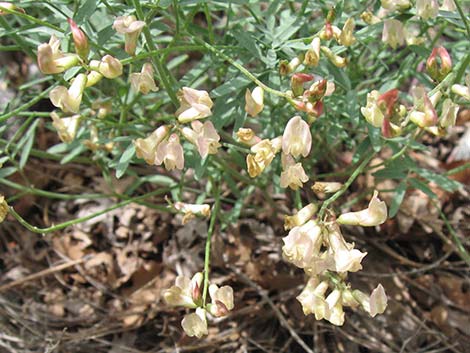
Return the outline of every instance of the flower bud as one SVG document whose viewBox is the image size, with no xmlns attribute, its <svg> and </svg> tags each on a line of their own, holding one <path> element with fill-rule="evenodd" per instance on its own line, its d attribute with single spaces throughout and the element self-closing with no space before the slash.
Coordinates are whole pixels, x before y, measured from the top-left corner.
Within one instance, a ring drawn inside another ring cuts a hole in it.
<svg viewBox="0 0 470 353">
<path fill-rule="evenodd" d="M 316 204 L 310 203 L 297 212 L 295 215 L 291 216 L 284 216 L 284 228 L 285 230 L 289 230 L 295 227 L 300 226 L 304 224 L 310 220 L 318 210 L 318 206 Z"/>
<path fill-rule="evenodd" d="M 51 112 L 50 116 L 54 122 L 52 124 L 57 131 L 57 132 L 61 141 L 65 143 L 70 143 L 74 140 L 79 127 L 80 119 L 80 115 L 75 115 L 71 117 L 60 118 L 56 112 Z"/>
<path fill-rule="evenodd" d="M 90 51 L 89 44 L 86 36 L 84 33 L 77 25 L 73 20 L 69 18 L 68 20 L 67 20 L 71 28 L 73 40 L 74 41 L 76 53 L 84 60 L 87 60 L 88 55 Z"/>
<path fill-rule="evenodd" d="M 450 55 L 444 47 L 437 47 L 432 50 L 432 52 L 428 58 L 426 64 L 426 68 L 430 76 L 435 80 L 439 82 L 443 80 L 452 69 L 452 61 Z M 436 57 L 439 57 L 440 61 L 440 66 L 438 63 Z"/>
<path fill-rule="evenodd" d="M 96 71 L 93 71 L 93 70 L 89 72 L 87 76 L 87 81 L 86 88 L 91 87 L 98 83 L 103 77 L 103 75 Z"/>
<path fill-rule="evenodd" d="M 416 3 L 416 14 L 424 20 L 431 19 L 429 18 L 434 18 L 438 15 L 439 9 L 439 4 L 437 0 L 417 0 Z"/>
<path fill-rule="evenodd" d="M 183 319 L 181 324 L 184 331 L 189 337 L 195 337 L 200 338 L 203 336 L 208 334 L 206 314 L 206 310 L 202 308 L 197 308 L 195 312 L 190 314 L 185 315 Z"/>
<path fill-rule="evenodd" d="M 59 108 L 63 111 L 67 113 L 78 113 L 82 97 L 83 92 L 86 86 L 87 80 L 87 75 L 83 74 L 79 74 L 73 81 L 69 89 L 63 86 L 56 87 L 50 92 L 49 96 L 53 105 Z"/>
<path fill-rule="evenodd" d="M 179 202 L 175 202 L 173 206 L 178 211 L 183 213 L 184 215 L 182 222 L 183 224 L 187 223 L 197 215 L 203 216 L 204 217 L 209 218 L 211 213 L 210 206 L 207 204 L 191 204 Z"/>
<path fill-rule="evenodd" d="M 381 6 L 386 9 L 392 11 L 398 10 L 399 11 L 403 11 L 409 8 L 411 5 L 409 0 L 381 0 Z"/>
<path fill-rule="evenodd" d="M 313 103 L 322 100 L 325 95 L 326 95 L 328 83 L 326 79 L 320 79 L 312 84 L 310 88 L 306 91 L 304 93 L 304 97 L 308 99 L 308 101 Z"/>
<path fill-rule="evenodd" d="M 351 212 L 340 215 L 337 220 L 338 223 L 342 224 L 366 226 L 374 226 L 379 225 L 385 222 L 387 218 L 387 207 L 384 201 L 379 201 L 381 200 L 377 197 L 379 192 L 375 191 L 369 203 L 368 208 L 357 212 Z"/>
<path fill-rule="evenodd" d="M 182 123 L 187 123 L 195 120 L 204 118 L 212 115 L 211 109 L 213 105 L 213 103 L 207 92 L 202 90 L 196 90 L 188 87 L 184 87 L 177 93 L 178 99 L 180 102 L 180 107 L 175 113 L 178 118 L 178 121 Z"/>
<path fill-rule="evenodd" d="M 314 80 L 314 76 L 309 74 L 301 73 L 296 73 L 292 75 L 291 80 L 291 88 L 294 95 L 295 96 L 301 96 L 304 92 L 304 83 Z"/>
<path fill-rule="evenodd" d="M 385 310 L 386 309 L 388 300 L 384 289 L 382 285 L 380 283 L 372 292 L 370 298 L 369 303 L 370 301 L 370 314 L 373 318 L 374 317 L 378 314 L 382 314 Z"/>
<path fill-rule="evenodd" d="M 321 50 L 329 60 L 331 63 L 340 68 L 342 68 L 346 66 L 348 62 L 347 58 L 344 58 L 333 53 L 328 47 L 323 46 L 322 45 Z"/>
<path fill-rule="evenodd" d="M 295 71 L 300 64 L 301 64 L 304 59 L 303 54 L 300 55 L 296 57 L 295 57 L 289 62 L 286 60 L 281 60 L 280 63 L 279 68 L 279 72 L 281 76 L 285 76 Z"/>
<path fill-rule="evenodd" d="M 264 91 L 261 87 L 257 86 L 252 92 L 247 88 L 245 95 L 245 99 L 246 103 L 245 106 L 245 110 L 250 116 L 254 117 L 256 116 L 263 110 L 264 106 Z"/>
<path fill-rule="evenodd" d="M 155 158 L 155 164 L 160 166 L 163 162 L 166 169 L 169 170 L 177 169 L 182 170 L 184 166 L 184 153 L 183 148 L 180 143 L 178 135 L 172 134 L 167 140 L 160 142 L 157 146 Z"/>
<path fill-rule="evenodd" d="M 392 89 L 380 95 L 377 100 L 377 104 L 383 113 L 386 118 L 390 118 L 394 111 L 396 101 L 397 103 L 398 97 L 398 90 L 396 89 Z"/>
<path fill-rule="evenodd" d="M 309 125 L 299 116 L 295 116 L 290 119 L 285 128 L 282 138 L 282 149 L 285 154 L 291 154 L 295 158 L 300 156 L 307 157 L 311 150 L 312 138 Z"/>
<path fill-rule="evenodd" d="M 382 38 L 383 42 L 389 45 L 394 49 L 405 44 L 405 34 L 403 24 L 399 20 L 393 19 L 386 19 L 384 22 Z"/>
<path fill-rule="evenodd" d="M 128 16 L 123 16 L 117 17 L 113 24 L 113 27 L 117 32 L 125 35 L 125 50 L 128 54 L 133 56 L 135 54 L 137 43 L 138 38 L 142 30 L 145 25 L 145 21 L 138 21 L 135 16 L 132 15 Z"/>
<path fill-rule="evenodd" d="M 314 66 L 314 67 L 318 65 L 320 58 L 320 53 L 321 41 L 319 37 L 314 37 L 312 40 L 310 47 L 307 51 L 303 62 L 305 66 Z"/>
<path fill-rule="evenodd" d="M 60 41 L 52 34 L 48 43 L 43 43 L 38 46 L 37 55 L 38 66 L 41 72 L 45 74 L 55 74 L 60 73 L 78 64 L 79 60 L 78 56 L 74 54 L 63 54 L 60 50 Z"/>
<path fill-rule="evenodd" d="M 9 211 L 9 208 L 7 203 L 3 195 L 0 195 L 0 223 L 2 223 L 6 217 Z"/>
<path fill-rule="evenodd" d="M 240 142 L 249 146 L 252 146 L 256 144 L 262 140 L 257 136 L 255 134 L 253 130 L 249 128 L 240 128 L 236 133 L 237 137 Z"/>
<path fill-rule="evenodd" d="M 148 164 L 152 165 L 155 163 L 157 146 L 165 139 L 170 129 L 168 125 L 164 125 L 159 127 L 151 134 L 145 139 L 139 138 L 134 141 L 136 152 L 137 158 L 143 158 Z"/>
<path fill-rule="evenodd" d="M 360 17 L 366 24 L 371 25 L 376 24 L 381 22 L 380 18 L 379 18 L 369 11 L 364 11 L 366 12 L 361 13 Z"/>
<path fill-rule="evenodd" d="M 90 63 L 90 68 L 99 72 L 105 77 L 109 79 L 113 79 L 122 75 L 123 68 L 121 62 L 117 59 L 110 55 L 106 55 L 100 60 L 102 61 L 92 60 Z"/>
<path fill-rule="evenodd" d="M 315 194 L 334 193 L 341 189 L 342 185 L 344 184 L 337 182 L 315 182 L 312 188 Z"/>
<path fill-rule="evenodd" d="M 346 46 L 350 46 L 354 44 L 356 40 L 353 33 L 355 25 L 354 19 L 350 17 L 346 21 L 340 34 L 338 40 L 339 44 Z"/>
</svg>

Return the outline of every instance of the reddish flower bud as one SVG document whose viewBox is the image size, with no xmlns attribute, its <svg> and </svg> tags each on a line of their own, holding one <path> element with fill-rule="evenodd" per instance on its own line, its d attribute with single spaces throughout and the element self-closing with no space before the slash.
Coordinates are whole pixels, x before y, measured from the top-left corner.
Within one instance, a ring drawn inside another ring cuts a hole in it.
<svg viewBox="0 0 470 353">
<path fill-rule="evenodd" d="M 314 79 L 314 76 L 310 74 L 300 73 L 295 73 L 291 78 L 291 88 L 294 94 L 294 96 L 299 96 L 303 94 L 304 92 L 304 83 L 310 81 Z"/>
<path fill-rule="evenodd" d="M 378 98 L 377 103 L 379 107 L 380 107 L 386 118 L 388 118 L 393 114 L 394 106 L 397 101 L 398 97 L 398 91 L 397 89 L 393 89 L 381 94 Z"/>
<path fill-rule="evenodd" d="M 77 25 L 73 20 L 69 18 L 68 20 L 67 20 L 71 28 L 73 40 L 74 41 L 76 53 L 83 59 L 86 60 L 90 50 L 89 45 L 87 38 L 85 34 Z"/>
<path fill-rule="evenodd" d="M 432 52 L 427 60 L 426 65 L 427 70 L 429 74 L 434 80 L 438 81 L 442 81 L 452 69 L 452 61 L 450 56 L 447 50 L 443 47 L 437 47 L 432 50 Z M 441 60 L 440 61 L 440 66 L 439 64 L 437 59 Z"/>
</svg>

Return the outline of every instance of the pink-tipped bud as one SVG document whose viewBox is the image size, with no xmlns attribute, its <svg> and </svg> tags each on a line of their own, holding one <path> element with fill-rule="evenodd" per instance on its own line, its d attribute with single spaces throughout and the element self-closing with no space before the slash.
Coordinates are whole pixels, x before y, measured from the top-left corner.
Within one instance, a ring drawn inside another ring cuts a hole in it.
<svg viewBox="0 0 470 353">
<path fill-rule="evenodd" d="M 327 87 L 327 82 L 326 78 L 321 80 L 317 81 L 314 83 L 312 85 L 308 90 L 304 92 L 304 97 L 308 99 L 309 102 L 316 102 L 322 99 L 325 95 Z"/>
<path fill-rule="evenodd" d="M 67 20 L 71 28 L 73 40 L 74 41 L 76 53 L 84 60 L 86 60 L 90 51 L 89 44 L 87 38 L 85 34 L 77 25 L 73 20 L 69 18 L 68 20 Z"/>
<path fill-rule="evenodd" d="M 322 39 L 329 40 L 333 37 L 333 29 L 331 23 L 327 21 L 325 24 L 325 28 L 324 30 Z"/>
<path fill-rule="evenodd" d="M 447 50 L 443 47 L 438 47 L 433 49 L 430 55 L 427 60 L 426 64 L 426 68 L 430 76 L 435 80 L 439 82 L 443 80 L 452 69 L 452 61 L 450 56 Z M 439 64 L 437 59 L 441 60 L 440 61 L 440 66 Z"/>
<path fill-rule="evenodd" d="M 307 82 L 314 80 L 314 76 L 310 74 L 300 73 L 295 73 L 291 78 L 291 88 L 294 94 L 294 96 L 301 96 L 304 92 L 304 83 Z"/>
</svg>

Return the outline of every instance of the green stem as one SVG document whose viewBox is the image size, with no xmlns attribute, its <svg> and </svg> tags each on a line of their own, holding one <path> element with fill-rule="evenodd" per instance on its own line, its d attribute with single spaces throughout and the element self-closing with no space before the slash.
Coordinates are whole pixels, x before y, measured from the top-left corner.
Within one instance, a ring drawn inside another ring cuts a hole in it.
<svg viewBox="0 0 470 353">
<path fill-rule="evenodd" d="M 374 158 L 375 154 L 372 153 L 362 161 L 360 165 L 358 166 L 345 183 L 335 194 L 323 202 L 322 206 L 318 214 L 318 219 L 322 219 L 326 210 L 329 206 L 332 203 L 342 196 L 354 181 L 363 171 L 370 161 Z"/>
<path fill-rule="evenodd" d="M 160 57 L 152 56 L 152 61 L 155 66 L 161 81 L 171 100 L 175 106 L 179 106 L 179 102 L 175 92 L 173 89 L 172 84 L 168 70 L 162 63 Z M 147 25 L 142 29 L 146 39 L 147 45 L 150 51 L 155 51 L 158 49 L 156 45 L 153 40 L 151 33 Z M 144 16 L 140 2 L 140 0 L 132 0 L 134 6 L 136 11 L 137 17 L 140 20 L 144 21 Z"/>
<path fill-rule="evenodd" d="M 12 206 L 8 207 L 10 212 L 17 220 L 17 221 L 27 229 L 35 233 L 44 234 L 60 230 L 67 227 L 72 225 L 81 223 L 99 216 L 134 202 L 136 202 L 152 196 L 163 194 L 170 189 L 160 189 L 155 191 L 120 202 L 110 207 L 95 213 L 79 218 L 64 222 L 50 227 L 44 228 L 39 228 L 30 224 L 16 212 Z"/>
<path fill-rule="evenodd" d="M 470 39 L 470 28 L 467 17 L 465 15 L 461 6 L 460 1 L 461 0 L 454 0 L 454 2 L 461 17 L 464 23 L 464 25 L 466 29 L 468 38 Z"/>
<path fill-rule="evenodd" d="M 262 82 L 245 68 L 230 57 L 225 54 L 217 49 L 213 46 L 198 38 L 193 36 L 192 39 L 213 53 L 217 56 L 228 62 L 237 69 L 248 78 L 260 87 L 267 92 L 277 96 L 285 98 L 292 102 L 292 97 L 287 93 L 279 91 L 268 86 Z"/>
<path fill-rule="evenodd" d="M 205 248 L 204 271 L 204 284 L 202 297 L 203 303 L 204 308 L 206 304 L 207 295 L 209 284 L 210 261 L 211 245 L 211 239 L 214 232 L 216 219 L 217 219 L 217 215 L 219 211 L 220 205 L 220 192 L 219 187 L 217 184 L 215 187 L 215 196 L 214 194 L 215 201 L 214 208 L 213 208 L 209 225 L 206 242 Z"/>
</svg>

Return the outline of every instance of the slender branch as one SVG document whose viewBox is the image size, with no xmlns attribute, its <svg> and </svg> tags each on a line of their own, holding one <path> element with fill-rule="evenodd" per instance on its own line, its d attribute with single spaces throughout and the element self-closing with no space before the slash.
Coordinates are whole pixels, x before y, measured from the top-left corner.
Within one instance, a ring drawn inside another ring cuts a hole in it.
<svg viewBox="0 0 470 353">
<path fill-rule="evenodd" d="M 468 20 L 465 14 L 464 13 L 460 3 L 460 0 L 454 0 L 454 2 L 461 17 L 464 23 L 465 28 L 466 28 L 468 38 L 470 39 L 470 26 L 468 22 Z"/>
<path fill-rule="evenodd" d="M 202 297 L 203 303 L 204 308 L 206 304 L 207 294 L 209 283 L 210 262 L 211 248 L 211 239 L 215 228 L 215 224 L 219 210 L 220 206 L 220 192 L 218 184 L 215 188 L 215 196 L 214 194 L 215 202 L 214 207 L 212 211 L 206 242 L 205 249 L 204 272 L 204 284 Z"/>
</svg>

